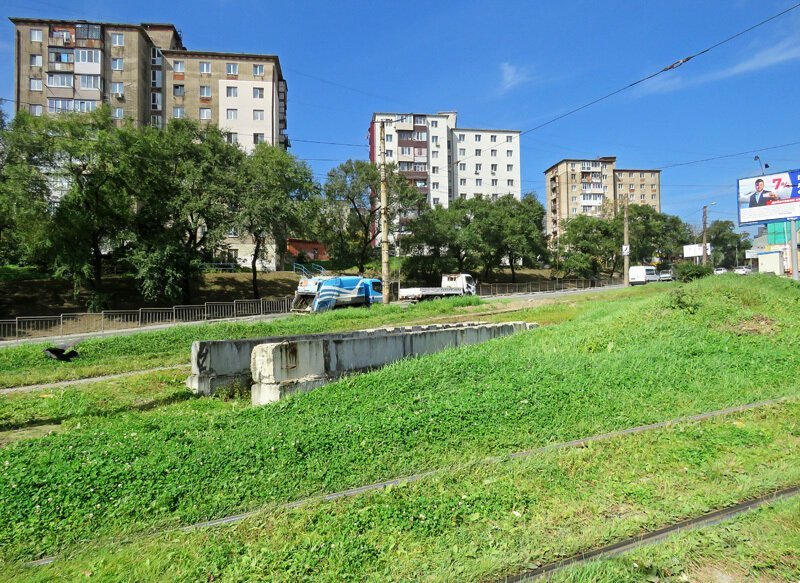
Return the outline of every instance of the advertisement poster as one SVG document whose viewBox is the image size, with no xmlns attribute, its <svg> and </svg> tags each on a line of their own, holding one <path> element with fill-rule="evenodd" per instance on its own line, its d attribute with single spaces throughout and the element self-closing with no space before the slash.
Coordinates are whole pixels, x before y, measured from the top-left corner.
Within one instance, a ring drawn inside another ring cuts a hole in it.
<svg viewBox="0 0 800 583">
<path fill-rule="evenodd" d="M 798 179 L 800 175 L 800 169 L 785 172 L 740 179 L 738 183 L 738 194 L 739 226 L 785 220 L 791 218 L 800 218 L 800 191 L 798 187 Z"/>
</svg>

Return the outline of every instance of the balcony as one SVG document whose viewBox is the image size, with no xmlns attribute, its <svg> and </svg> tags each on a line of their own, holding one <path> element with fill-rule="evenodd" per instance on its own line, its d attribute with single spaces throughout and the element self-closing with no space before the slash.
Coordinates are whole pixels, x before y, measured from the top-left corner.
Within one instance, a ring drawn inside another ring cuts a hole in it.
<svg viewBox="0 0 800 583">
<path fill-rule="evenodd" d="M 81 48 L 93 48 L 102 49 L 104 45 L 103 41 L 99 39 L 76 39 L 74 46 Z"/>
<path fill-rule="evenodd" d="M 74 72 L 74 63 L 66 62 L 48 62 L 47 68 L 48 72 Z"/>
<path fill-rule="evenodd" d="M 48 46 L 53 47 L 64 47 L 71 48 L 75 46 L 73 37 L 66 39 L 60 35 L 55 37 L 48 37 Z"/>
</svg>

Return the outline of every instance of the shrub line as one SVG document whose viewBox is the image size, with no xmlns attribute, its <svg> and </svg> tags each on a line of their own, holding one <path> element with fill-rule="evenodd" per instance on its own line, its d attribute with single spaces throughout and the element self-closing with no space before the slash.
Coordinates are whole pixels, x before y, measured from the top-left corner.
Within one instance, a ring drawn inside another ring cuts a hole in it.
<svg viewBox="0 0 800 583">
<path fill-rule="evenodd" d="M 800 485 L 797 485 L 778 490 L 756 498 L 747 499 L 729 507 L 716 510 L 700 516 L 684 520 L 656 530 L 643 533 L 593 550 L 581 552 L 571 557 L 547 564 L 500 580 L 504 583 L 515 583 L 535 580 L 548 576 L 569 566 L 580 565 L 601 558 L 608 558 L 620 555 L 642 546 L 659 542 L 674 534 L 708 526 L 712 526 L 773 502 L 794 497 L 800 493 Z"/>
</svg>

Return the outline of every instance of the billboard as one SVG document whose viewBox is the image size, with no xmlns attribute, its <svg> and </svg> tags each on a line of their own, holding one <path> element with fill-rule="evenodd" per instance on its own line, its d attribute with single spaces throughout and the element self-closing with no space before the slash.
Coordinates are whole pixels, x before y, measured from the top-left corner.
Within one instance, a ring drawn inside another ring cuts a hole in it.
<svg viewBox="0 0 800 583">
<path fill-rule="evenodd" d="M 800 170 L 793 170 L 784 172 L 741 179 L 738 182 L 738 198 L 739 226 L 745 225 L 780 221 L 792 218 L 800 217 L 800 191 L 798 187 L 798 178 L 800 178 Z"/>
<path fill-rule="evenodd" d="M 683 245 L 683 257 L 686 258 L 702 257 L 703 253 L 702 248 L 702 244 L 694 244 L 690 245 Z M 706 243 L 706 255 L 709 256 L 711 255 L 711 247 L 710 243 Z"/>
</svg>

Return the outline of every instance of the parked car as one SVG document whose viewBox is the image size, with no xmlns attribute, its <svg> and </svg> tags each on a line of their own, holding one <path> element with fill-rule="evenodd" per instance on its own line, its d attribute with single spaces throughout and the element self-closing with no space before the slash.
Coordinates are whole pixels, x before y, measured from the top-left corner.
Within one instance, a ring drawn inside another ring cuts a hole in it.
<svg viewBox="0 0 800 583">
<path fill-rule="evenodd" d="M 751 272 L 751 268 L 748 266 L 741 266 L 734 269 L 734 273 L 740 275 L 749 275 Z"/>
<path fill-rule="evenodd" d="M 714 275 L 721 275 L 727 273 L 727 269 L 723 267 L 718 267 L 714 269 Z"/>
<path fill-rule="evenodd" d="M 672 270 L 661 270 L 659 273 L 659 281 L 673 281 L 674 279 L 673 273 Z"/>
</svg>

